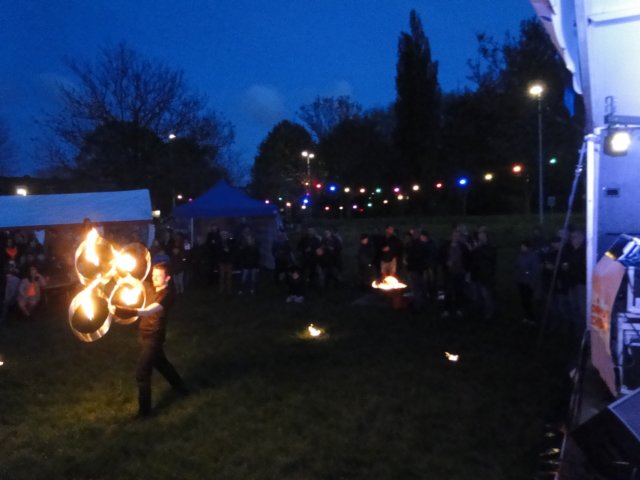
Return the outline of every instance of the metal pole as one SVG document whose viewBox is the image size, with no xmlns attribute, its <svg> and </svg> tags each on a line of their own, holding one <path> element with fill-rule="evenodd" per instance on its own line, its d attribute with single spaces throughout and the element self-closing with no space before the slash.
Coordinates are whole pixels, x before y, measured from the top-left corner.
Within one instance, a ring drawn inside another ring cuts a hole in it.
<svg viewBox="0 0 640 480">
<path fill-rule="evenodd" d="M 539 221 L 540 225 L 544 225 L 544 198 L 543 175 L 543 163 L 542 130 L 542 103 L 541 94 L 538 97 L 538 166 L 539 188 Z"/>
</svg>

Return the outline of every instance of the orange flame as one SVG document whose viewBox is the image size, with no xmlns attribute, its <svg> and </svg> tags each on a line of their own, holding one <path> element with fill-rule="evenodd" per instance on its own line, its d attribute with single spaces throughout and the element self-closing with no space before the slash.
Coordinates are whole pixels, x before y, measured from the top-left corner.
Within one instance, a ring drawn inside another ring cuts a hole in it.
<svg viewBox="0 0 640 480">
<path fill-rule="evenodd" d="M 98 255 L 96 249 L 97 240 L 99 235 L 95 228 L 92 228 L 88 234 L 86 239 L 85 248 L 85 258 L 90 262 L 97 266 L 99 265 L 99 260 Z"/>
<path fill-rule="evenodd" d="M 386 276 L 381 283 L 374 280 L 371 287 L 383 290 L 389 290 L 402 289 L 407 287 L 407 285 L 401 282 L 396 278 L 392 276 Z"/>
<path fill-rule="evenodd" d="M 131 272 L 135 269 L 136 265 L 136 259 L 131 255 L 127 253 L 123 254 L 117 254 L 117 264 L 118 268 L 122 270 L 127 272 Z"/>
<path fill-rule="evenodd" d="M 139 299 L 141 292 L 140 288 L 135 288 L 123 287 L 120 294 L 120 298 L 124 303 L 126 305 L 133 305 L 137 303 Z"/>
<path fill-rule="evenodd" d="M 87 293 L 84 297 L 81 303 L 82 308 L 85 314 L 89 320 L 93 320 L 95 314 L 93 302 L 91 298 L 91 292 L 87 292 Z"/>
<path fill-rule="evenodd" d="M 322 334 L 322 330 L 315 327 L 314 324 L 310 324 L 308 327 L 308 331 L 310 336 L 315 337 L 319 336 Z"/>
</svg>

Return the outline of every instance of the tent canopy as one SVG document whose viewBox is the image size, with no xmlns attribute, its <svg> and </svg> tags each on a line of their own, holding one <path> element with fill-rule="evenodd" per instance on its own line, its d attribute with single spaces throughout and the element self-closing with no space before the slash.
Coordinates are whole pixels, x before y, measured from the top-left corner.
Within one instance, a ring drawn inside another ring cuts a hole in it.
<svg viewBox="0 0 640 480">
<path fill-rule="evenodd" d="M 106 192 L 17 196 L 0 196 L 0 228 L 6 229 L 13 228 L 40 228 L 49 226 L 82 224 L 85 218 L 89 218 L 93 223 L 102 224 L 116 222 L 125 222 L 148 223 L 152 222 L 152 214 L 150 198 L 148 189 L 137 190 Z"/>
<path fill-rule="evenodd" d="M 243 217 L 274 216 L 277 212 L 277 208 L 272 205 L 266 204 L 250 197 L 241 191 L 229 185 L 221 179 L 217 184 L 202 195 L 191 202 L 187 204 L 176 207 L 173 212 L 175 217 L 180 218 L 208 218 L 231 217 Z"/>
</svg>

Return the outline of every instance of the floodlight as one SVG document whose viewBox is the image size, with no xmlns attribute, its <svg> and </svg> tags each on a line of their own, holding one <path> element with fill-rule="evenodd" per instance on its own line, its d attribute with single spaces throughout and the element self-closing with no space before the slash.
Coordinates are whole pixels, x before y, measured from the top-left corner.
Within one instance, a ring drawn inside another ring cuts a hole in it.
<svg viewBox="0 0 640 480">
<path fill-rule="evenodd" d="M 613 128 L 608 131 L 604 141 L 604 152 L 609 156 L 622 156 L 626 155 L 631 144 L 631 136 L 630 131 L 620 128 Z"/>
</svg>

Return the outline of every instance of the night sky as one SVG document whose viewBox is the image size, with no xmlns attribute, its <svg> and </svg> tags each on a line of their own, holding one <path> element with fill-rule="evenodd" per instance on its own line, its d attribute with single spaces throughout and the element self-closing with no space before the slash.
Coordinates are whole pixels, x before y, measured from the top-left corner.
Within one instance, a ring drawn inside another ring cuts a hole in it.
<svg viewBox="0 0 640 480">
<path fill-rule="evenodd" d="M 395 71 L 398 38 L 401 31 L 408 31 L 409 12 L 413 7 L 420 15 L 425 32 L 430 41 L 433 58 L 439 62 L 439 80 L 444 92 L 469 87 L 467 60 L 476 57 L 477 45 L 474 33 L 485 32 L 502 41 L 506 32 L 517 34 L 520 21 L 535 15 L 528 0 L 313 0 L 192 0 L 185 2 L 158 0 L 0 0 L 2 11 L 0 19 L 0 116 L 9 126 L 17 157 L 12 174 L 34 173 L 34 140 L 40 133 L 32 120 L 43 111 L 56 111 L 55 84 L 72 80 L 63 62 L 64 57 L 94 61 L 101 50 L 122 41 L 143 55 L 184 71 L 186 80 L 192 89 L 207 96 L 211 107 L 234 124 L 236 131 L 236 151 L 246 165 L 251 165 L 259 144 L 274 125 L 284 119 L 296 120 L 295 111 L 318 96 L 348 95 L 366 109 L 387 106 L 395 97 Z"/>
</svg>

